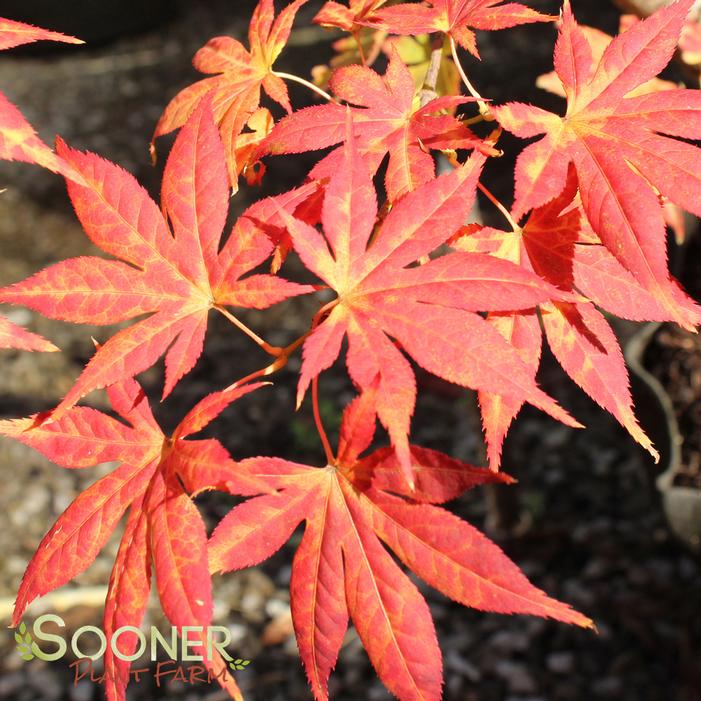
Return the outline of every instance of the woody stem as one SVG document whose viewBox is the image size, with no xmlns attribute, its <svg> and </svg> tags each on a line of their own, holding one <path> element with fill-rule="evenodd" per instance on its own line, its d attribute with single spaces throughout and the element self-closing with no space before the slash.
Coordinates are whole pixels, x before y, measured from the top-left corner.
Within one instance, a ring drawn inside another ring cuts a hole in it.
<svg viewBox="0 0 701 701">
<path fill-rule="evenodd" d="M 291 81 L 303 85 L 328 101 L 333 102 L 337 101 L 328 93 L 319 87 L 310 82 L 305 79 L 293 74 L 282 72 L 272 71 L 272 74 L 277 77 L 282 79 Z"/>
<path fill-rule="evenodd" d="M 219 305 L 215 305 L 214 308 L 224 316 L 235 326 L 242 331 L 266 352 L 271 355 L 278 356 L 285 350 L 282 348 L 270 345 L 260 337 L 224 307 Z"/>
<path fill-rule="evenodd" d="M 420 101 L 422 107 L 433 99 L 436 95 L 436 88 L 441 66 L 443 51 L 443 35 L 439 34 L 433 38 L 432 45 L 432 49 L 428 67 L 422 88 Z"/>
<path fill-rule="evenodd" d="M 506 219 L 514 232 L 518 232 L 520 229 L 518 225 L 515 221 L 506 207 L 481 183 L 478 183 L 478 188 L 492 203 L 502 214 Z"/>
<path fill-rule="evenodd" d="M 318 395 L 318 377 L 315 377 L 312 381 L 312 401 L 314 418 L 318 433 L 323 446 L 328 464 L 330 465 L 334 464 L 335 460 L 328 437 L 324 428 L 320 413 Z"/>
<path fill-rule="evenodd" d="M 242 378 L 231 384 L 227 389 L 233 389 L 253 380 L 262 377 L 266 377 L 276 372 L 286 366 L 292 353 L 304 342 L 311 332 L 309 331 L 284 348 L 279 349 L 278 356 L 273 363 Z"/>
<path fill-rule="evenodd" d="M 276 372 L 286 366 L 292 353 L 301 346 L 322 320 L 325 314 L 337 304 L 339 300 L 333 300 L 319 309 L 313 319 L 309 330 L 286 347 L 282 348 L 277 348 L 265 344 L 270 350 L 271 354 L 277 356 L 274 362 L 265 367 L 250 374 L 236 381 L 229 386 L 228 389 L 240 386 L 255 379 L 268 376 Z M 245 331 L 248 328 L 226 310 L 217 306 L 217 309 L 233 322 L 239 328 Z M 259 338 L 249 329 L 250 333 L 256 338 Z"/>
<path fill-rule="evenodd" d="M 472 84 L 467 75 L 460 61 L 455 41 L 451 35 L 449 38 L 452 56 L 459 74 L 468 91 L 478 102 L 481 114 L 486 121 L 493 121 L 494 119 L 488 106 L 484 99 Z"/>
</svg>

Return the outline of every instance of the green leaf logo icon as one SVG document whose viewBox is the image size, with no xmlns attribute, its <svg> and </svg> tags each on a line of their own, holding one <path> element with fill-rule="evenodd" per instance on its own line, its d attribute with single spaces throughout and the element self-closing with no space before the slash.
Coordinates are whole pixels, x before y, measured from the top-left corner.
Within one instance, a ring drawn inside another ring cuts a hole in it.
<svg viewBox="0 0 701 701">
<path fill-rule="evenodd" d="M 251 660 L 247 660 L 238 658 L 229 663 L 230 668 L 239 671 L 245 669 L 251 662 Z"/>
<path fill-rule="evenodd" d="M 17 651 L 23 660 L 28 661 L 34 659 L 35 656 L 32 650 L 32 644 L 33 640 L 31 634 L 27 630 L 25 623 L 21 621 L 19 628 L 15 631 L 14 635 L 17 646 Z"/>
</svg>

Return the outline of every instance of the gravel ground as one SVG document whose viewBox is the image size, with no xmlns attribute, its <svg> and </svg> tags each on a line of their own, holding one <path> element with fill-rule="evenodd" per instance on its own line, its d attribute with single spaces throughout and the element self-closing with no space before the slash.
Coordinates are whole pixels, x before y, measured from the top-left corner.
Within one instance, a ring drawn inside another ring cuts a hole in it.
<svg viewBox="0 0 701 701">
<path fill-rule="evenodd" d="M 578 392 L 546 356 L 540 382 L 589 428 L 574 432 L 533 411 L 524 411 L 505 447 L 505 467 L 520 480 L 514 505 L 518 529 L 493 534 L 536 584 L 595 619 L 597 634 L 525 617 L 499 617 L 465 610 L 426 588 L 444 655 L 447 701 L 696 701 L 701 698 L 701 565 L 671 537 L 649 478 L 652 468 L 627 435 Z M 101 47 L 37 55 L 3 56 L 0 60 L 0 86 L 49 141 L 57 131 L 73 145 L 94 150 L 127 167 L 155 193 L 160 175 L 148 163 L 147 146 L 152 127 L 170 96 L 195 78 L 188 58 L 210 35 L 227 33 L 240 36 L 249 14 L 222 0 L 183 4 L 179 14 L 157 29 Z M 289 546 L 262 567 L 217 579 L 215 619 L 230 626 L 237 653 L 253 662 L 238 678 L 248 700 L 266 701 L 311 699 L 290 632 L 288 585 L 296 534 Z M 79 492 L 111 468 L 62 471 L 22 446 L 0 442 L 0 514 L 0 602 L 11 600 L 27 562 L 48 526 Z M 0 285 L 14 281 L 58 259 L 94 252 L 71 213 L 60 179 L 27 166 L 0 164 L 0 184 L 9 188 L 0 198 Z M 0 359 L 0 414 L 16 416 L 52 406 L 68 388 L 91 351 L 90 335 L 105 339 L 110 330 L 57 324 L 14 309 L 12 318 L 48 336 L 65 351 L 61 354 L 35 355 L 5 352 Z M 321 457 L 308 406 L 293 414 L 296 361 L 292 361 L 273 389 L 262 391 L 226 411 L 215 430 L 236 458 L 263 452 L 318 464 Z M 496 99 L 522 99 L 556 107 L 555 98 L 534 93 L 530 78 L 550 68 L 553 31 L 529 27 L 482 40 L 483 64 L 474 69 L 475 82 Z M 155 407 L 164 427 L 172 427 L 197 398 L 264 363 L 255 346 L 214 318 L 204 357 L 167 403 Z M 15 651 L 10 631 L 0 632 L 0 699 L 85 701 L 100 698 L 100 688 L 84 680 L 74 686 L 66 663 L 22 662 Z M 417 443 L 444 450 L 467 460 L 478 460 L 481 450 L 473 419 L 472 399 L 464 394 L 433 392 L 426 382 L 414 423 Z M 64 614 L 70 628 L 100 621 L 99 587 L 106 584 L 117 544 L 112 540 L 92 567 L 48 606 L 68 606 Z M 356 635 L 349 632 L 330 688 L 337 701 L 390 698 L 376 680 Z M 309 302 L 300 300 L 246 318 L 273 343 L 282 344 L 297 336 L 299 320 L 309 318 Z M 148 679 L 130 688 L 131 699 L 223 699 L 216 687 L 171 684 L 158 690 Z M 322 384 L 323 411 L 332 417 L 351 390 L 339 368 Z M 485 527 L 487 499 L 477 490 L 451 507 L 478 527 Z M 318 35 L 298 33 L 281 69 L 301 72 L 312 63 L 306 45 Z M 590 22 L 612 31 L 617 19 L 607 4 L 575 2 L 575 10 Z M 292 171 L 284 160 L 271 163 L 270 189 L 283 190 L 298 180 L 306 167 L 303 158 Z M 494 191 L 508 199 L 510 160 L 489 167 Z M 210 527 L 230 508 L 232 502 L 220 494 L 201 503 Z M 155 397 L 162 382 L 160 367 L 142 376 L 149 394 Z M 499 53 L 508 39 L 513 52 L 501 63 Z M 231 201 L 234 212 L 244 208 L 245 193 Z M 79 605 L 70 605 L 75 585 L 82 586 Z M 533 7 L 553 12 L 556 3 L 532 2 Z M 151 623 L 161 620 L 155 605 L 148 613 Z M 308 99 L 304 93 L 293 94 L 297 105 Z M 519 142 L 505 139 L 514 156 Z M 303 13 L 309 18 L 318 4 L 314 2 Z M 104 398 L 96 392 L 95 405 L 104 406 Z"/>
</svg>

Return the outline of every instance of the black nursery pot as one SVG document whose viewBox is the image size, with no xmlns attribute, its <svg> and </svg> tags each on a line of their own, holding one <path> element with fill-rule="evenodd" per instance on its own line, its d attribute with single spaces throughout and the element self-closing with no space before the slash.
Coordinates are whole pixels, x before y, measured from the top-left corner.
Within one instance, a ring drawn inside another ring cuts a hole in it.
<svg viewBox="0 0 701 701">
<path fill-rule="evenodd" d="M 177 3 L 172 0 L 70 0 L 63 2 L 56 0 L 2 0 L 2 17 L 25 22 L 78 37 L 89 43 L 103 43 L 121 36 L 153 28 L 171 16 Z"/>
<path fill-rule="evenodd" d="M 682 459 L 682 446 L 683 440 L 672 399 L 660 380 L 652 374 L 646 366 L 646 353 L 662 325 L 658 323 L 649 323 L 628 342 L 626 349 L 626 358 L 632 372 L 631 379 L 636 408 L 641 424 L 655 444 L 660 454 L 660 460 L 655 478 L 656 486 L 661 495 L 663 507 L 671 530 L 688 548 L 697 554 L 701 554 L 701 488 L 679 483 L 684 474 Z"/>
</svg>

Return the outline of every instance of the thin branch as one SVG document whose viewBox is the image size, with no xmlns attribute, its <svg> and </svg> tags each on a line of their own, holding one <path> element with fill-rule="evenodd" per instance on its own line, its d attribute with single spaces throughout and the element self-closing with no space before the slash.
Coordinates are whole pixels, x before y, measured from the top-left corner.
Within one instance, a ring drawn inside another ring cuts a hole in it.
<svg viewBox="0 0 701 701">
<path fill-rule="evenodd" d="M 282 79 L 291 81 L 302 85 L 313 91 L 326 100 L 332 102 L 336 102 L 336 100 L 328 93 L 319 87 L 310 82 L 305 79 L 293 74 L 282 72 L 272 71 L 272 74 Z"/>
<path fill-rule="evenodd" d="M 274 362 L 269 365 L 246 376 L 232 383 L 227 389 L 232 389 L 240 386 L 260 377 L 266 377 L 278 371 L 286 366 L 292 353 L 301 345 L 302 345 L 311 332 L 310 330 L 286 347 L 279 350 L 278 356 Z"/>
<path fill-rule="evenodd" d="M 339 300 L 333 300 L 320 308 L 314 316 L 309 330 L 286 347 L 282 348 L 276 348 L 269 346 L 270 350 L 275 350 L 276 360 L 271 364 L 240 379 L 231 384 L 227 389 L 233 389 L 253 380 L 262 377 L 266 377 L 276 372 L 286 366 L 290 357 L 304 342 L 322 320 L 325 314 L 337 304 Z M 231 314 L 233 322 L 234 317 Z"/>
<path fill-rule="evenodd" d="M 422 88 L 421 92 L 420 103 L 422 107 L 437 96 L 436 89 L 438 79 L 440 71 L 443 54 L 443 45 L 444 41 L 442 32 L 433 38 L 432 43 L 432 49 L 430 57 L 429 64 Z"/>
</svg>

